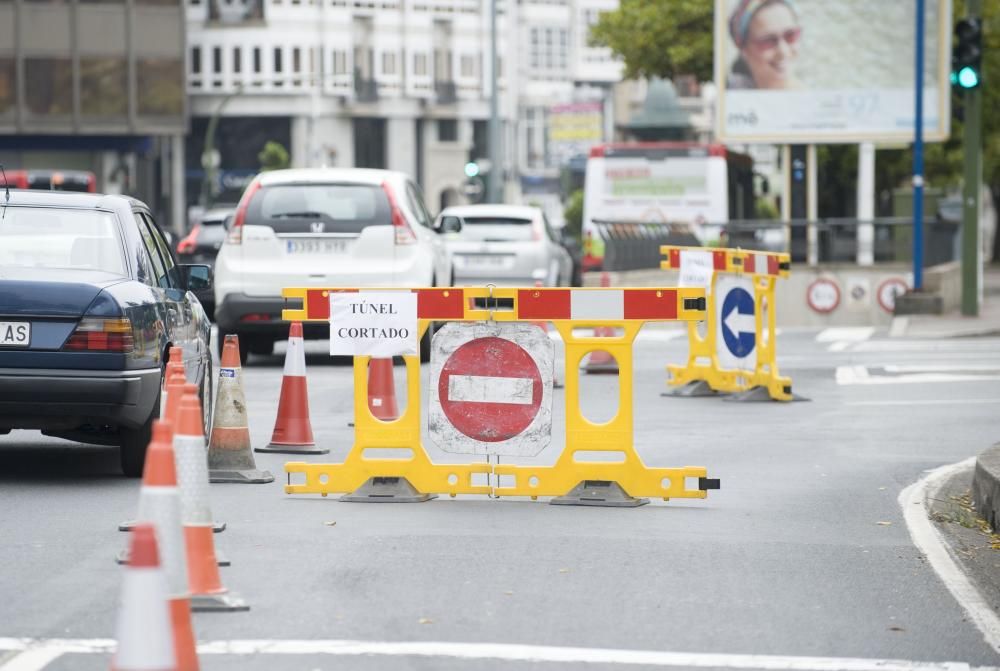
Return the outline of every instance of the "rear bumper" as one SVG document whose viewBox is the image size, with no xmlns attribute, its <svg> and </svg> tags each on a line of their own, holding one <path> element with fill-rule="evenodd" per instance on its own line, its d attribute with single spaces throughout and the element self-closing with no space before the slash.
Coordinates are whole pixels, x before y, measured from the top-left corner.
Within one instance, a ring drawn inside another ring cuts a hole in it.
<svg viewBox="0 0 1000 671">
<path fill-rule="evenodd" d="M 283 298 L 254 297 L 239 293 L 232 293 L 225 296 L 221 302 L 215 306 L 215 320 L 218 325 L 220 337 L 230 334 L 241 334 L 265 337 L 277 340 L 282 340 L 288 338 L 289 324 L 281 319 L 283 308 L 301 308 L 301 299 L 291 299 L 286 302 Z M 324 339 L 329 337 L 329 326 L 325 323 L 303 323 L 304 337 L 310 339 Z M 253 320 L 244 321 L 249 314 L 254 316 Z M 266 314 L 267 319 L 257 318 Z"/>
<path fill-rule="evenodd" d="M 76 370 L 0 368 L 0 428 L 51 429 L 71 429 L 83 424 L 114 424 L 135 428 L 141 426 L 154 410 L 161 380 L 160 368 L 129 371 L 80 371 Z"/>
</svg>

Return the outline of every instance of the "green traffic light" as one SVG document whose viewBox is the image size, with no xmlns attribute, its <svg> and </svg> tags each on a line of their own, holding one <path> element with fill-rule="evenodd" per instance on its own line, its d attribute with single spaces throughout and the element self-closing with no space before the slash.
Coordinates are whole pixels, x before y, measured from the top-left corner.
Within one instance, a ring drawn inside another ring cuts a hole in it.
<svg viewBox="0 0 1000 671">
<path fill-rule="evenodd" d="M 470 162 L 465 165 L 464 171 L 467 177 L 471 178 L 479 175 L 480 171 L 478 164 L 474 162 Z"/>
<path fill-rule="evenodd" d="M 962 68 L 958 71 L 956 79 L 959 86 L 966 89 L 974 88 L 979 85 L 980 81 L 978 72 L 972 67 L 967 66 Z"/>
</svg>

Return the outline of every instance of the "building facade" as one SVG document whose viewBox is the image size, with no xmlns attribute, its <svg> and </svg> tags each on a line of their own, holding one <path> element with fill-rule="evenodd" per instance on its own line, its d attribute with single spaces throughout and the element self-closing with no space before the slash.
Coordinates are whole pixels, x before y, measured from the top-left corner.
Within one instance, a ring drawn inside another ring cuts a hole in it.
<svg viewBox="0 0 1000 671">
<path fill-rule="evenodd" d="M 195 205 L 204 185 L 204 166 L 218 162 L 218 177 L 210 187 L 215 201 L 236 200 L 242 185 L 258 168 L 257 154 L 269 139 L 288 148 L 292 167 L 349 166 L 396 169 L 412 174 L 422 186 L 432 210 L 462 200 L 465 164 L 472 158 L 485 157 L 492 76 L 490 48 L 490 0 L 187 0 L 187 83 L 192 112 L 192 132 L 188 140 L 188 202 Z M 499 88 L 507 140 L 512 146 L 517 108 L 509 92 L 517 90 L 517 33 L 507 28 L 516 23 L 518 5 L 502 0 L 499 4 Z M 211 147 L 205 147 L 205 132 L 213 116 L 219 119 Z M 513 163 L 504 167 L 512 175 Z"/>
<path fill-rule="evenodd" d="M 97 191 L 134 194 L 147 202 L 166 226 L 181 227 L 183 220 L 183 138 L 187 131 L 187 107 L 184 87 L 185 25 L 180 0 L 103 0 L 99 2 L 65 2 L 53 0 L 10 0 L 0 3 L 0 161 L 8 169 L 88 170 L 95 174 Z"/>
</svg>

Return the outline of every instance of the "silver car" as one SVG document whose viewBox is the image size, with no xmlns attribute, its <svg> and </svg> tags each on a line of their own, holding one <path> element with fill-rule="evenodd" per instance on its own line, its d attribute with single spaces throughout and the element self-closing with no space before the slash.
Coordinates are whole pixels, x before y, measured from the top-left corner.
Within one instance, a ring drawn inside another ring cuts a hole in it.
<svg viewBox="0 0 1000 671">
<path fill-rule="evenodd" d="M 453 285 L 492 283 L 501 286 L 533 286 L 539 281 L 544 286 L 570 286 L 572 274 L 572 258 L 559 241 L 558 232 L 552 227 L 542 210 L 536 207 L 484 204 L 448 207 L 439 214 L 435 229 L 445 232 L 445 243 L 453 262 Z"/>
</svg>

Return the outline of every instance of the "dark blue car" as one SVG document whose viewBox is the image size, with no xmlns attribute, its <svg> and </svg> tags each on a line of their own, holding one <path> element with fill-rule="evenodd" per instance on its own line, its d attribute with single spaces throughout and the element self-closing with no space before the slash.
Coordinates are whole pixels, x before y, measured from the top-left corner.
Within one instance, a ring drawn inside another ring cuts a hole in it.
<svg viewBox="0 0 1000 671">
<path fill-rule="evenodd" d="M 210 323 L 193 292 L 211 286 L 211 270 L 205 265 L 178 265 L 166 239 L 143 202 L 120 196 L 18 190 L 0 191 L 0 436 L 14 429 L 40 430 L 44 434 L 87 443 L 119 445 L 124 474 L 138 478 L 142 472 L 153 419 L 159 415 L 161 381 L 170 346 L 181 346 L 188 380 L 199 385 L 206 419 L 210 417 L 211 387 Z"/>
</svg>

